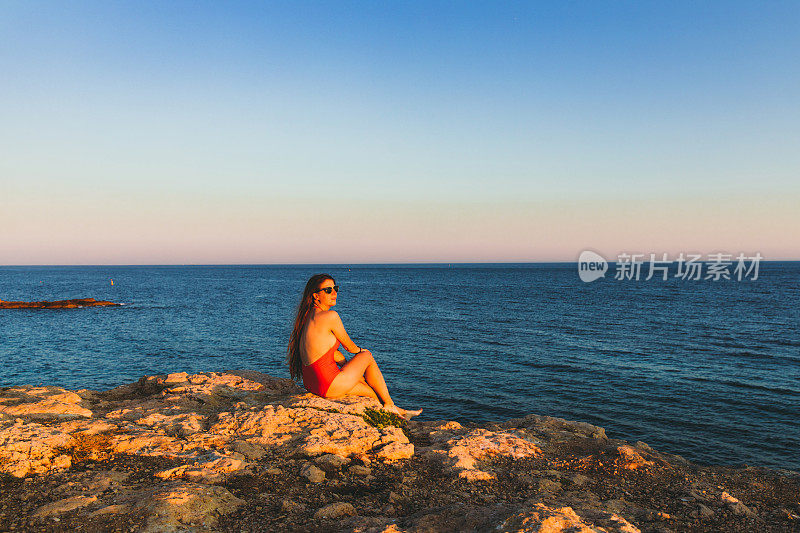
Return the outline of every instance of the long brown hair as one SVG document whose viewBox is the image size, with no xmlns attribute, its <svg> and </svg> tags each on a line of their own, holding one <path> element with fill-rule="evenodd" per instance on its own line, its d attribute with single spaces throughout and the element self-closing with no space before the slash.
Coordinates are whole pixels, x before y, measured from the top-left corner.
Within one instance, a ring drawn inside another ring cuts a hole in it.
<svg viewBox="0 0 800 533">
<path fill-rule="evenodd" d="M 300 354 L 300 341 L 303 330 L 308 322 L 313 306 L 313 295 L 324 281 L 328 279 L 335 281 L 329 274 L 315 274 L 308 281 L 303 292 L 298 308 L 288 346 L 288 352 L 287 357 L 291 379 L 296 380 L 302 378 L 302 360 Z"/>
</svg>

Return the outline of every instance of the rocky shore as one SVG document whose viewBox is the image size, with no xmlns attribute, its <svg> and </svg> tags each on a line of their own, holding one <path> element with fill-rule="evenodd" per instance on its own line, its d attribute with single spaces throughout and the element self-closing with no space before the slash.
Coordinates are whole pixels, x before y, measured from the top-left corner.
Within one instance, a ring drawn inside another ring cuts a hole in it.
<svg viewBox="0 0 800 533">
<path fill-rule="evenodd" d="M 633 444 L 608 438 L 601 427 L 537 415 L 480 425 L 463 425 L 453 421 L 403 421 L 381 410 L 379 404 L 366 398 L 323 399 L 304 392 L 294 382 L 254 372 L 154 375 L 106 392 L 23 386 L 0 389 L 0 531 L 338 531 L 355 532 L 448 531 L 541 532 L 800 531 L 800 479 L 797 473 L 748 467 L 740 469 L 697 465 L 639 442 Z"/>
<path fill-rule="evenodd" d="M 82 299 L 75 299 L 51 301 L 38 301 L 34 302 L 14 301 L 6 301 L 0 300 L 0 309 L 31 309 L 35 308 L 48 309 L 62 309 L 71 308 L 107 306 L 120 306 L 121 304 L 105 301 L 98 301 L 93 298 L 86 298 Z"/>
</svg>

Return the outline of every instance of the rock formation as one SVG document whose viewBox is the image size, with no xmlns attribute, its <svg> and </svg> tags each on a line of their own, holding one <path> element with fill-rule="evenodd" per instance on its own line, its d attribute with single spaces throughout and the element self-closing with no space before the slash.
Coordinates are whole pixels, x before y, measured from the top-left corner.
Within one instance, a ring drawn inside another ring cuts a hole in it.
<svg viewBox="0 0 800 533">
<path fill-rule="evenodd" d="M 6 301 L 0 300 L 0 309 L 23 309 L 37 308 L 52 309 L 75 308 L 86 307 L 109 306 L 120 306 L 121 304 L 105 301 L 98 301 L 93 298 L 86 298 L 84 299 L 76 299 L 52 301 L 22 302 L 24 301 Z"/>
<path fill-rule="evenodd" d="M 106 392 L 25 386 L 0 388 L 0 524 L 11 529 L 71 531 L 328 531 L 373 532 L 485 530 L 547 532 L 786 531 L 800 528 L 800 486 L 796 473 L 754 468 L 737 469 L 694 465 L 677 456 L 657 452 L 642 442 L 632 444 L 608 438 L 601 427 L 536 415 L 497 423 L 464 425 L 454 421 L 403 421 L 381 409 L 375 400 L 353 397 L 332 401 L 308 394 L 291 381 L 253 372 L 153 375 Z"/>
</svg>

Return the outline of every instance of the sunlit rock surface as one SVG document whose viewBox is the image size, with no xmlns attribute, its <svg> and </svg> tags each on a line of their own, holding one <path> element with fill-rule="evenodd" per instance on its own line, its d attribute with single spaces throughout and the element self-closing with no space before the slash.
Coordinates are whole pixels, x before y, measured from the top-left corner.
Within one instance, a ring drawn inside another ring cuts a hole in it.
<svg viewBox="0 0 800 533">
<path fill-rule="evenodd" d="M 106 392 L 22 386 L 0 388 L 0 467 L 3 497 L 0 522 L 13 529 L 187 531 L 465 531 L 612 532 L 717 530 L 736 531 L 784 531 L 800 525 L 797 476 L 789 472 L 701 467 L 647 446 L 608 438 L 602 427 L 536 415 L 481 425 L 442 420 L 405 422 L 381 410 L 379 402 L 351 396 L 334 401 L 308 394 L 291 381 L 250 372 L 153 375 Z"/>
</svg>

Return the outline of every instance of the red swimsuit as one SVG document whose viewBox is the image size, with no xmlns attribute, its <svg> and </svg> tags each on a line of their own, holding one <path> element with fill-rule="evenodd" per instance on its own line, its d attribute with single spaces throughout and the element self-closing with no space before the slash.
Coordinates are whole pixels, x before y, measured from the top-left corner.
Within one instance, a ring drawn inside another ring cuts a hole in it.
<svg viewBox="0 0 800 533">
<path fill-rule="evenodd" d="M 324 397 L 332 381 L 340 371 L 334 360 L 334 354 L 341 343 L 338 340 L 329 351 L 309 365 L 303 365 L 302 370 L 303 383 L 305 388 L 310 392 L 320 396 Z"/>
</svg>

